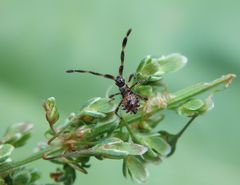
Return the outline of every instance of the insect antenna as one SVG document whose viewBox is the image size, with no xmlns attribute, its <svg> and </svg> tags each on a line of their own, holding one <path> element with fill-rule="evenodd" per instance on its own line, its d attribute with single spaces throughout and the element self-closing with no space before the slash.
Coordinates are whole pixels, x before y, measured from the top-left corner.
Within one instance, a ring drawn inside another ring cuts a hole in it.
<svg viewBox="0 0 240 185">
<path fill-rule="evenodd" d="M 129 36 L 132 30 L 133 29 L 129 29 L 126 34 L 126 35 L 123 40 L 122 43 L 122 50 L 120 55 L 121 63 L 120 67 L 119 68 L 119 74 L 121 77 L 123 73 L 124 63 L 125 55 L 124 50 L 126 46 L 128 40 L 128 36 Z"/>
<path fill-rule="evenodd" d="M 65 72 L 70 73 L 89 73 L 94 75 L 99 76 L 110 79 L 115 81 L 115 77 L 113 75 L 107 74 L 103 74 L 91 71 L 81 70 L 68 70 Z"/>
</svg>

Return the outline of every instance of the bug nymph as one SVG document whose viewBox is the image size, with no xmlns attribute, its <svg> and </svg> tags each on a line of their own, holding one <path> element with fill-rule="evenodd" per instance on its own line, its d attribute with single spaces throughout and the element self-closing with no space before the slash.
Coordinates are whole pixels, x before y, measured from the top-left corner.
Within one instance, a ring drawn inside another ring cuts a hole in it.
<svg viewBox="0 0 240 185">
<path fill-rule="evenodd" d="M 112 100 L 114 96 L 121 95 L 122 99 L 118 105 L 115 111 L 116 115 L 120 117 L 118 114 L 118 111 L 122 104 L 123 110 L 125 110 L 127 114 L 128 113 L 132 113 L 136 114 L 140 105 L 140 99 L 144 100 L 144 101 L 148 99 L 146 98 L 145 98 L 133 92 L 132 89 L 137 85 L 141 83 L 142 82 L 137 82 L 131 85 L 130 87 L 127 85 L 123 76 L 124 63 L 125 55 L 124 50 L 127 44 L 128 38 L 131 32 L 131 29 L 129 29 L 126 34 L 122 42 L 122 48 L 120 56 L 121 62 L 120 66 L 119 67 L 119 72 L 118 76 L 114 77 L 116 76 L 109 74 L 102 74 L 97 72 L 81 70 L 68 70 L 65 72 L 70 73 L 88 73 L 106 78 L 110 79 L 115 81 L 116 86 L 118 86 L 119 90 L 119 92 L 111 95 L 108 97 Z M 134 76 L 132 73 L 129 77 L 128 82 L 130 82 Z"/>
</svg>

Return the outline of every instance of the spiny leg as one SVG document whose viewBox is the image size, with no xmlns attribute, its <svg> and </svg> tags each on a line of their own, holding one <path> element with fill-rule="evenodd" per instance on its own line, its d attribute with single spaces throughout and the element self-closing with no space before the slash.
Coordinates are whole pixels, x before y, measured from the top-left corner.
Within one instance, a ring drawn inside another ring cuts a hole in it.
<svg viewBox="0 0 240 185">
<path fill-rule="evenodd" d="M 115 110 L 115 114 L 120 118 L 121 121 L 122 119 L 122 118 L 118 113 L 118 111 L 123 101 L 122 99 Z"/>
<path fill-rule="evenodd" d="M 120 57 L 121 61 L 121 64 L 119 68 L 119 74 L 121 77 L 123 73 L 124 63 L 125 55 L 124 50 L 126 46 L 128 38 L 129 34 L 130 36 L 131 30 L 132 29 L 129 29 L 126 34 L 126 35 L 123 40 L 122 43 L 122 49 Z"/>
<path fill-rule="evenodd" d="M 80 70 L 68 70 L 65 72 L 70 73 L 89 73 L 94 75 L 99 76 L 110 79 L 115 81 L 115 77 L 113 75 L 107 74 L 103 74 L 92 71 Z"/>
</svg>

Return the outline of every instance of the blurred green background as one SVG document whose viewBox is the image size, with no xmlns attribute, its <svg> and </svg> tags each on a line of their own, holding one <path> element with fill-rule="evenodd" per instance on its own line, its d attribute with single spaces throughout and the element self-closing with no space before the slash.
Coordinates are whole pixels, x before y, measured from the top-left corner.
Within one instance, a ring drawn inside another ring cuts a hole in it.
<svg viewBox="0 0 240 185">
<path fill-rule="evenodd" d="M 224 74 L 233 73 L 239 75 L 240 65 L 240 1 L 236 0 L 167 1 L 153 0 L 94 0 L 68 0 L 14 1 L 0 0 L 0 111 L 1 135 L 9 124 L 21 121 L 28 121 L 33 122 L 35 126 L 33 136 L 27 148 L 19 149 L 15 154 L 15 159 L 26 157 L 40 140 L 44 140 L 43 134 L 48 126 L 45 120 L 43 109 L 41 105 L 44 99 L 51 96 L 56 97 L 62 121 L 71 112 L 77 112 L 82 104 L 89 98 L 99 96 L 105 96 L 106 90 L 113 82 L 89 75 L 70 75 L 63 72 L 70 68 L 90 69 L 101 72 L 117 73 L 122 39 L 128 28 L 133 28 L 126 51 L 126 60 L 125 75 L 134 72 L 140 60 L 148 54 L 157 56 L 178 52 L 188 57 L 189 61 L 187 66 L 181 71 L 171 74 L 166 77 L 171 92 L 201 81 L 210 81 Z M 181 184 L 188 185 L 236 185 L 240 183 L 240 135 L 239 112 L 240 108 L 239 89 L 239 81 L 237 78 L 230 88 L 214 96 L 215 109 L 208 114 L 198 119 L 180 140 L 176 154 L 158 166 L 149 165 L 150 177 L 146 185 L 177 185 Z M 121 173 L 121 162 L 108 160 L 102 161 L 93 160 L 93 164 L 89 171 L 89 175 L 79 174 L 77 184 L 91 185 L 122 184 L 134 184 L 129 180 L 125 180 Z M 181 128 L 186 120 L 178 117 L 174 113 L 170 113 L 168 118 L 163 122 L 163 126 L 174 132 Z M 55 169 L 50 163 L 40 160 L 29 165 L 37 167 L 43 171 L 43 177 L 42 182 L 50 182 L 48 171 Z"/>
</svg>

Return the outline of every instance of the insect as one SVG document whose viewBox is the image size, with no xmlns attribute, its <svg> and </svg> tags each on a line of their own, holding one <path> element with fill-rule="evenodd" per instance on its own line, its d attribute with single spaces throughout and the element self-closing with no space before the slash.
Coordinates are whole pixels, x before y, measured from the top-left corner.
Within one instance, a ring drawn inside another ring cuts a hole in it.
<svg viewBox="0 0 240 185">
<path fill-rule="evenodd" d="M 136 114 L 140 105 L 140 100 L 145 100 L 146 102 L 147 98 L 141 96 L 141 95 L 134 93 L 132 89 L 136 86 L 144 82 L 138 81 L 133 84 L 130 86 L 127 85 L 123 76 L 124 64 L 125 54 L 124 50 L 127 44 L 128 38 L 132 30 L 130 29 L 129 29 L 126 34 L 122 42 L 122 48 L 120 56 L 121 63 L 119 67 L 119 73 L 116 77 L 110 74 L 103 74 L 96 72 L 92 71 L 80 70 L 68 70 L 65 72 L 70 73 L 89 73 L 94 75 L 103 77 L 115 81 L 116 86 L 118 86 L 119 90 L 119 92 L 111 95 L 108 97 L 111 99 L 117 95 L 121 95 L 123 97 L 122 98 L 115 111 L 116 115 L 119 117 L 118 111 L 122 104 L 123 110 L 125 110 L 127 114 L 128 113 L 132 113 Z M 133 79 L 134 75 L 135 74 L 131 74 L 128 79 L 128 83 Z"/>
</svg>

